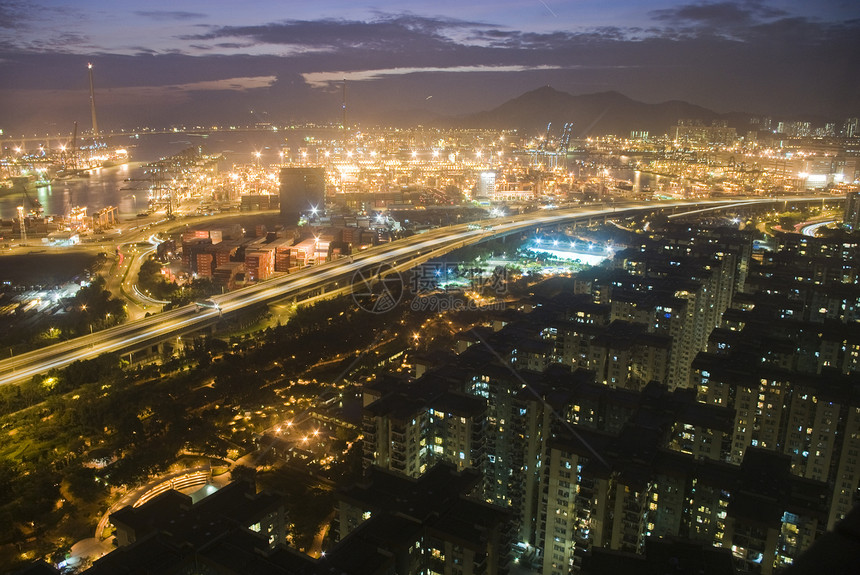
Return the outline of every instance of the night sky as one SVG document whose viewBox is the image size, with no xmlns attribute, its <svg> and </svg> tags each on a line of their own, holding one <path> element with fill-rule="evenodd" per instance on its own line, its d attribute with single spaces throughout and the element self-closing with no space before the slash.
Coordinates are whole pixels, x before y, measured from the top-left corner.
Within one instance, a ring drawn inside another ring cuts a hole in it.
<svg viewBox="0 0 860 575">
<path fill-rule="evenodd" d="M 706 2 L 619 0 L 439 0 L 419 2 L 304 1 L 262 0 L 245 1 L 0 0 L 0 128 L 7 134 L 69 132 L 75 120 L 89 127 L 86 62 L 94 63 L 100 126 L 105 130 L 175 124 L 247 124 L 262 121 L 340 121 L 341 82 L 347 80 L 350 121 L 379 122 L 412 112 L 416 120 L 488 109 L 544 84 L 576 95 L 613 90 L 647 103 L 681 99 L 722 112 L 741 111 L 779 116 L 811 114 L 836 119 L 860 114 L 860 2 L 853 0 Z"/>
</svg>

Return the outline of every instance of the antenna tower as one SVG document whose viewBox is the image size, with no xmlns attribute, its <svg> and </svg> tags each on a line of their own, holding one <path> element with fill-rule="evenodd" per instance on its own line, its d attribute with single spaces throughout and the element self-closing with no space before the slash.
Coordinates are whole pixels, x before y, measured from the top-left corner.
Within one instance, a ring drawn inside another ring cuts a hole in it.
<svg viewBox="0 0 860 575">
<path fill-rule="evenodd" d="M 346 91 L 346 79 L 343 79 L 342 92 L 342 126 L 345 131 L 347 127 L 347 114 Z"/>
<path fill-rule="evenodd" d="M 93 65 L 88 63 L 89 86 L 90 94 L 90 99 L 92 122 L 92 127 L 93 137 L 97 138 L 99 134 L 96 112 L 94 94 L 93 71 Z"/>
</svg>

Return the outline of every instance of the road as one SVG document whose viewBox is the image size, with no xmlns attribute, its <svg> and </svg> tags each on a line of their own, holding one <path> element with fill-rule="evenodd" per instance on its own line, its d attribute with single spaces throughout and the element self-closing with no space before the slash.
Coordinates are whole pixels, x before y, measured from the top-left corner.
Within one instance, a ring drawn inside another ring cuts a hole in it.
<svg viewBox="0 0 860 575">
<path fill-rule="evenodd" d="M 25 255 L 37 248 L 39 252 L 56 253 L 82 252 L 94 255 L 102 252 L 112 259 L 116 249 L 120 251 L 115 259 L 109 260 L 106 276 L 106 289 L 116 297 L 121 297 L 125 300 L 129 321 L 160 311 L 165 302 L 158 301 L 141 292 L 136 284 L 140 266 L 155 249 L 158 235 L 166 236 L 177 230 L 195 226 L 199 224 L 216 225 L 226 221 L 260 215 L 276 215 L 277 209 L 252 213 L 240 212 L 209 216 L 195 216 L 189 215 L 176 219 L 166 219 L 163 214 L 156 214 L 144 219 L 131 219 L 101 235 L 87 238 L 80 244 L 74 246 L 44 245 L 35 240 L 22 244 L 12 243 L 10 247 L 3 250 L 3 255 Z"/>
<path fill-rule="evenodd" d="M 814 223 L 807 222 L 800 226 L 800 233 L 806 236 L 811 237 L 816 237 L 818 228 L 827 226 L 836 222 L 836 220 L 830 218 L 823 221 L 814 222 Z"/>
<path fill-rule="evenodd" d="M 406 270 L 431 257 L 494 237 L 520 232 L 536 227 L 551 226 L 578 219 L 626 216 L 657 209 L 703 210 L 775 201 L 761 198 L 745 200 L 717 200 L 646 202 L 546 211 L 485 220 L 479 225 L 461 224 L 440 228 L 402 240 L 374 247 L 352 257 L 339 259 L 255 284 L 212 298 L 220 309 L 202 308 L 192 305 L 157 314 L 0 361 L 0 384 L 22 382 L 52 369 L 65 367 L 74 361 L 93 358 L 108 352 L 130 353 L 204 328 L 217 322 L 222 314 L 227 315 L 255 305 L 265 305 L 338 282 L 340 290 L 346 290 L 350 279 L 356 272 L 370 266 L 389 264 L 400 270 Z M 790 201 L 807 200 L 811 198 L 794 198 Z"/>
<path fill-rule="evenodd" d="M 108 276 L 106 288 L 116 297 L 121 296 L 125 299 L 129 320 L 135 320 L 147 315 L 159 312 L 167 302 L 155 299 L 141 292 L 136 283 L 140 267 L 156 249 L 161 240 L 157 237 L 161 234 L 167 235 L 173 231 L 202 223 L 210 224 L 248 216 L 246 212 L 218 216 L 185 216 L 180 219 L 170 219 L 164 218 L 154 221 L 149 219 L 130 221 L 131 226 L 122 225 L 115 231 L 116 235 L 109 236 L 116 241 L 109 250 L 118 249 L 118 258 Z M 273 214 L 278 212 L 273 210 L 262 214 Z"/>
<path fill-rule="evenodd" d="M 107 280 L 106 289 L 116 295 L 121 295 L 125 298 L 127 311 L 129 320 L 135 320 L 143 316 L 147 313 L 155 313 L 161 310 L 163 304 L 168 303 L 156 300 L 140 292 L 136 282 L 141 265 L 157 248 L 157 234 L 151 234 L 147 240 L 141 239 L 123 242 L 116 246 L 118 253 L 118 258 Z"/>
</svg>

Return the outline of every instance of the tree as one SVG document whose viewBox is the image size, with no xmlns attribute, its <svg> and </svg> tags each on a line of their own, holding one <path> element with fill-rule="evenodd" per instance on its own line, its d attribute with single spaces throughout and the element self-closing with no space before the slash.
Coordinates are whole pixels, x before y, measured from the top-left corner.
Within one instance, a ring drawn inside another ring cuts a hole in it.
<svg viewBox="0 0 860 575">
<path fill-rule="evenodd" d="M 127 314 L 122 302 L 113 298 L 110 292 L 104 289 L 106 282 L 102 276 L 96 276 L 89 286 L 82 287 L 75 295 L 74 303 L 68 313 L 63 327 L 66 337 L 75 337 L 83 335 L 118 324 L 125 320 Z"/>
<path fill-rule="evenodd" d="M 149 292 L 152 296 L 162 300 L 168 299 L 170 295 L 180 289 L 175 282 L 170 282 L 166 280 L 161 272 L 163 266 L 152 256 L 141 265 L 138 276 L 138 285 L 145 291 Z"/>
<path fill-rule="evenodd" d="M 0 507 L 1 507 L 14 500 L 12 489 L 13 484 L 18 478 L 18 471 L 13 462 L 5 459 L 0 459 Z"/>
<path fill-rule="evenodd" d="M 64 472 L 70 493 L 75 497 L 85 501 L 94 501 L 106 496 L 107 490 L 104 484 L 96 481 L 97 476 L 95 470 L 78 464 L 70 467 Z"/>
</svg>

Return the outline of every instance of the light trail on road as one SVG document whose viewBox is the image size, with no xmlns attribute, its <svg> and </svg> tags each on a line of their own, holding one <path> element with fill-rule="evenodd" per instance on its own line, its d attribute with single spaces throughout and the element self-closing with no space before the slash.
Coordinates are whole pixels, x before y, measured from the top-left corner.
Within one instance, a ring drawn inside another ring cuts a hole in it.
<svg viewBox="0 0 860 575">
<path fill-rule="evenodd" d="M 802 227 L 800 231 L 802 235 L 809 237 L 816 237 L 818 228 L 820 228 L 836 222 L 836 220 L 828 220 L 807 225 Z"/>
<path fill-rule="evenodd" d="M 54 369 L 64 367 L 75 361 L 93 358 L 105 353 L 132 353 L 217 323 L 223 314 L 231 314 L 244 308 L 272 303 L 325 287 L 342 278 L 349 278 L 357 271 L 371 265 L 389 264 L 396 268 L 407 269 L 427 259 L 430 254 L 437 255 L 492 238 L 522 232 L 532 228 L 559 225 L 569 221 L 608 217 L 628 217 L 641 212 L 678 209 L 710 210 L 786 201 L 806 201 L 819 198 L 802 197 L 789 199 L 758 199 L 678 201 L 664 203 L 644 202 L 540 212 L 482 220 L 476 230 L 474 224 L 460 224 L 439 228 L 398 241 L 373 247 L 354 256 L 308 267 L 291 274 L 277 277 L 211 298 L 220 309 L 211 309 L 190 305 L 160 313 L 0 361 L 0 384 L 21 382 Z"/>
</svg>

